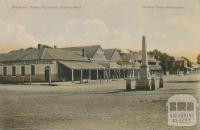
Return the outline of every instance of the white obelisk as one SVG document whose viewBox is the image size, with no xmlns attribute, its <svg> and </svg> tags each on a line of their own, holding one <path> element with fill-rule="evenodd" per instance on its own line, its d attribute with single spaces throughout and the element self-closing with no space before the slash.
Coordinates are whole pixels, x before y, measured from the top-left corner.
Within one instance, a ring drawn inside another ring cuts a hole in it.
<svg viewBox="0 0 200 130">
<path fill-rule="evenodd" d="M 139 90 L 151 90 L 150 83 L 150 79 L 149 74 L 150 76 L 148 62 L 147 53 L 147 49 L 145 37 L 144 35 L 142 38 L 142 63 L 140 69 L 140 76 L 138 80 L 136 82 L 136 89 Z"/>
</svg>

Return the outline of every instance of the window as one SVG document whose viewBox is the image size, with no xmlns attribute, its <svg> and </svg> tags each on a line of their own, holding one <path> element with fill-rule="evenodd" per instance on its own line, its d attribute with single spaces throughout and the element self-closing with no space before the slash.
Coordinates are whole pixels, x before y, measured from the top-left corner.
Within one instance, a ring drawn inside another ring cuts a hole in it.
<svg viewBox="0 0 200 130">
<path fill-rule="evenodd" d="M 25 76 L 25 66 L 21 66 L 21 76 Z"/>
<path fill-rule="evenodd" d="M 33 65 L 31 65 L 31 75 L 35 75 L 35 66 Z"/>
<path fill-rule="evenodd" d="M 12 66 L 12 76 L 16 76 L 16 66 Z"/>
<path fill-rule="evenodd" d="M 3 76 L 7 76 L 7 67 L 3 67 Z"/>
</svg>

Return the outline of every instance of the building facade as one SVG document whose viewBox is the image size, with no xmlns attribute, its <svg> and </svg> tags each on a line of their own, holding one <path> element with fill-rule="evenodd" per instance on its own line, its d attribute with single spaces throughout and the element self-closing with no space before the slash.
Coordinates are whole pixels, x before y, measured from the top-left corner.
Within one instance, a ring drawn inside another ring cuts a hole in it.
<svg viewBox="0 0 200 130">
<path fill-rule="evenodd" d="M 119 52 L 118 49 L 114 48 L 115 49 L 104 49 L 104 51 L 107 61 L 108 59 L 107 68 L 109 69 L 108 71 L 110 79 L 111 79 L 115 80 L 113 79 L 125 78 L 128 76 L 126 75 L 125 74 L 126 68 L 124 68 L 120 65 L 119 64 L 118 62 L 122 60 Z"/>
<path fill-rule="evenodd" d="M 118 49 L 107 49 L 103 50 L 100 45 L 89 46 L 73 47 L 63 48 L 51 47 L 44 45 L 38 44 L 38 48 L 32 48 L 22 49 L 11 51 L 7 53 L 0 55 L 0 82 L 5 83 L 12 83 L 22 82 L 26 83 L 37 82 L 52 82 L 69 81 L 74 82 L 78 81 L 83 82 L 88 82 L 92 80 L 101 80 L 105 79 L 107 80 L 111 79 L 113 80 L 121 78 L 136 78 L 139 76 L 140 60 L 141 60 L 138 56 L 134 55 L 119 53 Z M 149 62 L 151 71 L 154 72 L 161 69 L 158 63 L 158 61 L 150 59 Z M 122 62 L 127 62 L 130 64 L 119 64 Z"/>
<path fill-rule="evenodd" d="M 38 44 L 38 48 L 34 48 L 22 49 L 9 52 L 10 53 L 2 54 L 0 57 L 0 82 L 8 83 L 25 82 L 45 82 L 68 81 L 79 81 L 97 79 L 101 76 L 100 70 L 104 70 L 106 68 L 101 65 L 94 63 L 93 63 L 86 58 L 83 54 L 78 51 L 72 51 L 55 48 L 47 47 L 49 46 L 45 46 Z"/>
<path fill-rule="evenodd" d="M 139 54 L 123 53 L 121 53 L 122 63 L 124 63 L 123 67 L 124 66 L 127 66 L 125 67 L 129 68 L 129 72 L 132 77 L 137 78 L 139 77 L 139 70 L 141 65 L 142 59 L 142 58 L 141 54 L 137 53 Z M 160 61 L 159 61 L 152 57 L 148 56 L 148 66 L 149 64 L 150 73 L 152 76 L 156 76 L 161 74 L 162 73 L 162 69 L 160 65 Z"/>
<path fill-rule="evenodd" d="M 175 57 L 174 60 L 173 65 L 172 63 L 173 68 L 173 72 L 171 73 L 180 74 L 185 72 L 189 69 L 190 69 L 187 65 L 187 60 L 181 57 Z"/>
</svg>

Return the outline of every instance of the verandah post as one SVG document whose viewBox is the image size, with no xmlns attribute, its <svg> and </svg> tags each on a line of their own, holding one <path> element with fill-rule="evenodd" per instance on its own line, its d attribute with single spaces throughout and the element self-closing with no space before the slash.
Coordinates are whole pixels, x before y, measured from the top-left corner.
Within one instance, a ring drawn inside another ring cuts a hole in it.
<svg viewBox="0 0 200 130">
<path fill-rule="evenodd" d="M 89 69 L 89 83 L 91 79 L 91 69 Z"/>
<path fill-rule="evenodd" d="M 71 69 L 71 71 L 72 83 L 74 82 L 74 69 Z"/>
</svg>

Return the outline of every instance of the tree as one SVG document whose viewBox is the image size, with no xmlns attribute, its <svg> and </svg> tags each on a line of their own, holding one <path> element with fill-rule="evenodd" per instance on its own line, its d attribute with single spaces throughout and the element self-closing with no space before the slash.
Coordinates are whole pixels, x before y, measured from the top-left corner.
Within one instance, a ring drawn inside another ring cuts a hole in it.
<svg viewBox="0 0 200 130">
<path fill-rule="evenodd" d="M 173 70 L 174 57 L 167 54 L 168 53 L 163 53 L 160 51 L 156 49 L 147 53 L 149 54 L 149 55 L 153 57 L 157 60 L 161 61 L 161 63 L 160 64 L 164 72 L 165 71 L 169 71 Z"/>
<path fill-rule="evenodd" d="M 200 64 L 200 53 L 197 57 L 197 63 Z"/>
<path fill-rule="evenodd" d="M 163 54 L 161 52 L 156 49 L 155 50 L 148 52 L 148 54 L 158 60 L 159 58 L 160 60 L 160 56 Z"/>
</svg>

